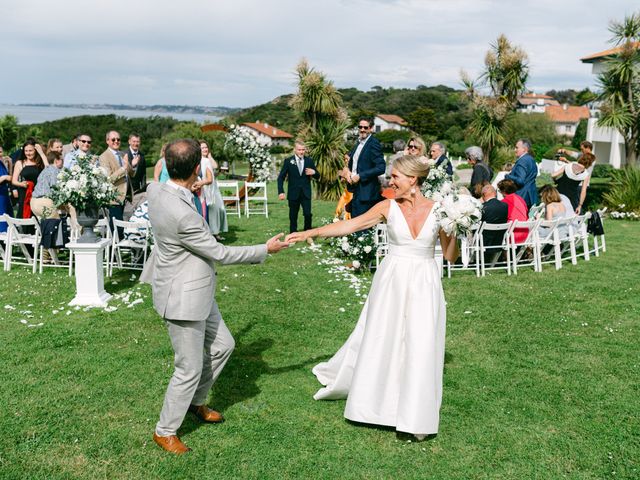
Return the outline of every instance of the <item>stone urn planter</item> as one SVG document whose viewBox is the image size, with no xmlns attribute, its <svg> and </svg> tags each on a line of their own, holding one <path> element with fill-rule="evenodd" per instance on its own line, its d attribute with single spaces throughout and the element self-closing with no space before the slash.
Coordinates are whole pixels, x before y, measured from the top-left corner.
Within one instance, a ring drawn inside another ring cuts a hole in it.
<svg viewBox="0 0 640 480">
<path fill-rule="evenodd" d="M 98 206 L 88 205 L 83 209 L 78 211 L 77 218 L 79 225 L 82 226 L 82 233 L 76 242 L 81 243 L 98 243 L 100 239 L 95 235 L 94 229 L 98 222 L 99 216 L 99 210 Z"/>
</svg>

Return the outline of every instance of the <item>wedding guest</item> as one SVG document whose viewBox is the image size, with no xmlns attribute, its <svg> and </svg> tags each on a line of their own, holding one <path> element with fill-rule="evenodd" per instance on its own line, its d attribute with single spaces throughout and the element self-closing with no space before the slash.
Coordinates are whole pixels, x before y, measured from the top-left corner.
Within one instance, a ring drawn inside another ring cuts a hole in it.
<svg viewBox="0 0 640 480">
<path fill-rule="evenodd" d="M 108 131 L 106 137 L 107 149 L 99 156 L 99 164 L 105 171 L 109 180 L 115 187 L 118 193 L 117 199 L 113 201 L 109 207 L 109 214 L 111 221 L 111 228 L 113 232 L 113 219 L 123 220 L 124 212 L 124 205 L 126 201 L 130 176 L 133 172 L 128 157 L 120 152 L 121 137 L 117 131 Z M 119 231 L 121 238 L 123 232 Z"/>
<path fill-rule="evenodd" d="M 453 167 L 450 160 L 445 156 L 446 148 L 442 142 L 435 142 L 431 144 L 430 152 L 431 159 L 435 160 L 435 166 L 437 167 L 444 168 L 449 176 L 453 176 Z"/>
<path fill-rule="evenodd" d="M 131 133 L 128 138 L 128 149 L 126 153 L 127 157 L 130 162 L 133 172 L 131 176 L 131 181 L 132 195 L 142 192 L 146 187 L 146 163 L 144 154 L 140 150 L 140 136 L 135 133 Z"/>
<path fill-rule="evenodd" d="M 559 149 L 557 152 L 562 155 L 565 155 L 565 157 L 560 157 L 558 160 L 567 162 L 566 155 L 570 156 L 576 160 L 579 160 L 582 155 L 587 154 L 593 154 L 593 144 L 590 142 L 585 140 L 580 143 L 580 152 L 575 152 L 564 149 Z M 593 170 L 593 163 L 589 168 L 589 174 L 591 174 Z"/>
<path fill-rule="evenodd" d="M 42 170 L 37 178 L 37 182 L 33 190 L 30 205 L 32 213 L 37 217 L 39 221 L 43 218 L 59 218 L 58 209 L 54 204 L 50 197 L 51 189 L 57 182 L 57 177 L 63 166 L 63 160 L 61 155 L 61 151 L 53 150 L 47 154 L 49 165 Z"/>
<path fill-rule="evenodd" d="M 77 133 L 72 139 L 70 143 L 63 145 L 62 155 L 65 160 L 67 155 L 67 154 L 71 153 L 79 148 L 80 144 L 79 140 L 82 135 L 81 133 Z M 65 168 L 67 168 L 66 166 L 65 164 Z"/>
<path fill-rule="evenodd" d="M 499 172 L 497 173 L 495 177 L 491 183 L 493 187 L 497 190 L 498 183 L 503 180 L 506 176 L 513 168 L 513 164 L 508 162 L 503 165 L 503 166 Z M 498 201 L 503 199 L 502 195 L 498 189 L 497 194 Z"/>
<path fill-rule="evenodd" d="M 578 162 L 568 162 L 552 174 L 559 192 L 568 197 L 571 202 L 574 212 L 579 215 L 580 214 L 585 200 L 590 178 L 589 168 L 595 163 L 596 158 L 592 153 L 586 152 L 579 157 Z"/>
<path fill-rule="evenodd" d="M 559 191 L 553 185 L 546 185 L 541 189 L 540 194 L 542 201 L 545 205 L 544 216 L 545 220 L 552 220 L 560 218 L 573 216 L 573 212 L 570 208 L 568 211 L 561 199 Z M 568 233 L 566 225 L 559 228 L 559 233 L 562 239 Z M 545 236 L 549 233 L 550 227 L 540 227 L 540 235 Z"/>
<path fill-rule="evenodd" d="M 413 155 L 420 157 L 425 155 L 426 145 L 423 139 L 417 136 L 411 137 L 407 143 L 405 152 L 403 153 Z"/>
<path fill-rule="evenodd" d="M 7 214 L 13 218 L 13 208 L 11 202 L 9 185 L 10 187 L 12 178 L 5 162 L 4 151 L 2 146 L 0 144 L 0 216 Z M 7 231 L 7 222 L 0 222 L 0 234 Z"/>
<path fill-rule="evenodd" d="M 517 187 L 516 193 L 525 201 L 528 208 L 538 203 L 538 194 L 535 182 L 538 174 L 538 168 L 534 158 L 530 155 L 531 147 L 531 143 L 525 139 L 520 139 L 516 142 L 515 149 L 515 154 L 517 159 L 513 168 L 510 173 L 505 176 L 505 178 L 514 181 Z"/>
<path fill-rule="evenodd" d="M 496 190 L 492 185 L 485 181 L 481 188 L 482 208 L 482 212 L 481 221 L 491 224 L 503 224 L 508 222 L 508 205 L 497 199 Z M 501 245 L 504 237 L 504 231 L 492 230 L 482 231 L 483 242 L 486 247 Z M 487 259 L 487 254 L 484 258 Z"/>
<path fill-rule="evenodd" d="M 215 172 L 218 166 L 217 162 L 212 157 L 208 143 L 202 140 L 200 146 L 202 155 L 201 164 L 201 172 L 202 180 L 195 182 L 203 193 L 206 205 L 206 218 L 211 232 L 218 240 L 222 240 L 220 233 L 228 232 L 227 214 L 219 187 L 215 176 Z"/>
<path fill-rule="evenodd" d="M 477 185 L 480 190 L 485 182 L 490 183 L 493 175 L 491 168 L 487 164 L 483 162 L 483 153 L 481 148 L 477 146 L 472 146 L 465 149 L 465 155 L 468 162 L 473 168 L 472 174 L 469 186 L 469 189 L 475 198 L 481 198 L 481 190 L 476 191 Z"/>
<path fill-rule="evenodd" d="M 298 231 L 298 215 L 301 205 L 304 219 L 304 230 L 312 229 L 312 214 L 311 201 L 312 197 L 311 178 L 318 180 L 320 176 L 313 161 L 310 157 L 305 155 L 306 147 L 302 141 L 299 140 L 295 142 L 294 151 L 294 155 L 285 159 L 278 177 L 278 196 L 279 200 L 285 200 L 284 185 L 285 178 L 288 182 L 287 196 L 289 211 L 289 222 L 290 232 L 294 232 Z"/>
<path fill-rule="evenodd" d="M 45 150 L 45 154 L 47 155 L 52 151 L 60 153 L 62 159 L 63 157 L 62 153 L 63 149 L 63 146 L 62 141 L 57 138 L 52 138 L 48 140 L 47 146 Z"/>
<path fill-rule="evenodd" d="M 30 204 L 32 194 L 37 182 L 38 176 L 45 166 L 48 166 L 48 161 L 41 146 L 33 139 L 29 139 L 23 144 L 21 154 L 14 166 L 12 178 L 12 184 L 17 188 L 19 193 L 17 218 L 29 219 L 32 215 Z"/>
<path fill-rule="evenodd" d="M 503 179 L 498 185 L 499 190 L 503 196 L 503 201 L 508 207 L 508 221 L 511 222 L 515 220 L 522 221 L 528 221 L 528 209 L 524 199 L 517 194 L 517 187 L 514 181 L 510 179 Z M 514 231 L 514 239 L 516 243 L 521 243 L 525 241 L 529 232 L 529 228 L 516 228 Z"/>
<path fill-rule="evenodd" d="M 167 389 L 161 413 L 153 435 L 154 442 L 165 450 L 177 454 L 185 453 L 190 450 L 176 435 L 188 410 L 205 422 L 219 423 L 224 420 L 222 414 L 209 408 L 206 404 L 212 386 L 223 369 L 233 350 L 235 342 L 221 315 L 214 297 L 216 284 L 215 264 L 262 263 L 269 253 L 274 254 L 289 245 L 280 241 L 281 233 L 261 245 L 228 247 L 216 242 L 204 221 L 194 208 L 191 187 L 198 177 L 197 173 L 202 158 L 200 146 L 195 140 L 180 139 L 169 144 L 165 153 L 170 180 L 164 184 L 154 182 L 148 186 L 149 217 L 155 238 L 155 247 L 141 277 L 151 279 L 154 308 L 165 321 L 174 352 L 174 372 Z"/>
<path fill-rule="evenodd" d="M 366 212 L 382 199 L 378 177 L 385 173 L 385 163 L 380 142 L 372 134 L 373 119 L 365 117 L 361 117 L 358 122 L 359 139 L 348 155 L 348 164 L 343 174 L 347 181 L 347 190 L 354 194 L 351 203 L 351 218 L 356 217 Z"/>
<path fill-rule="evenodd" d="M 458 256 L 456 237 L 448 237 L 441 228 L 439 219 L 434 213 L 435 203 L 421 194 L 420 187 L 429 173 L 429 164 L 413 155 L 406 155 L 395 161 L 390 184 L 396 191 L 395 200 L 385 200 L 372 207 L 368 212 L 350 220 L 333 223 L 307 231 L 288 235 L 286 240 L 297 243 L 315 237 L 340 237 L 386 222 L 389 235 L 389 251 L 376 271 L 370 291 L 355 328 L 344 344 L 332 358 L 315 366 L 312 371 L 323 386 L 313 397 L 317 400 L 347 399 L 343 416 L 351 421 L 393 427 L 398 431 L 413 434 L 419 440 L 438 432 L 442 390 L 446 320 L 446 307 L 439 268 L 434 256 L 434 248 L 439 238 L 445 260 L 455 262 Z"/>
<path fill-rule="evenodd" d="M 69 169 L 77 163 L 79 158 L 83 158 L 88 155 L 90 155 L 90 151 L 92 140 L 90 136 L 86 134 L 79 134 L 77 138 L 77 148 L 69 152 L 64 156 L 64 160 L 63 167 Z"/>
<path fill-rule="evenodd" d="M 165 155 L 165 150 L 168 144 L 162 144 L 160 155 L 161 158 L 157 161 L 154 167 L 154 181 L 162 183 L 166 183 L 169 179 L 169 175 L 166 166 L 166 162 L 164 157 Z"/>
</svg>

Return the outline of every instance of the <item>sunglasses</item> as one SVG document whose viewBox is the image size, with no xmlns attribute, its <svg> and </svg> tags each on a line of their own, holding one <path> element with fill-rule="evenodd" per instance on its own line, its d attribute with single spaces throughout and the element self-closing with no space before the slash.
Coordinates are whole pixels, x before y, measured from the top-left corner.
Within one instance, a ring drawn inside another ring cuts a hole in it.
<svg viewBox="0 0 640 480">
<path fill-rule="evenodd" d="M 371 127 L 367 126 L 358 126 L 358 129 L 361 130 L 367 130 Z"/>
<path fill-rule="evenodd" d="M 415 149 L 419 148 L 415 145 L 411 144 L 407 146 L 409 147 L 407 148 L 411 149 Z"/>
<path fill-rule="evenodd" d="M 112 142 L 119 142 L 122 140 L 119 138 L 113 138 L 109 140 Z"/>
<path fill-rule="evenodd" d="M 81 140 L 83 139 L 79 140 L 82 143 L 86 144 L 90 144 L 93 142 L 90 140 Z"/>
</svg>

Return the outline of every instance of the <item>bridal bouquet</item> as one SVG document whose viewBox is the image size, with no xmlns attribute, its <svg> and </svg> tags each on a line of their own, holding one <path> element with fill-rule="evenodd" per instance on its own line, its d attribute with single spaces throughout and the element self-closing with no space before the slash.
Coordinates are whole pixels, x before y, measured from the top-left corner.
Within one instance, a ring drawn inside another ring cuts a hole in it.
<svg viewBox="0 0 640 480">
<path fill-rule="evenodd" d="M 426 161 L 430 167 L 428 175 L 421 188 L 422 194 L 426 197 L 436 201 L 440 201 L 447 195 L 453 192 L 455 188 L 451 178 L 446 172 L 445 168 L 435 166 L 435 160 L 430 159 Z"/>
<path fill-rule="evenodd" d="M 463 195 L 449 194 L 440 201 L 437 212 L 440 219 L 440 224 L 445 233 L 450 236 L 454 235 L 459 238 L 467 236 L 471 231 L 472 227 L 481 221 L 481 203 L 477 200 L 469 195 Z"/>
<path fill-rule="evenodd" d="M 118 198 L 118 193 L 113 185 L 109 180 L 103 169 L 96 165 L 96 156 L 86 156 L 77 158 L 77 163 L 69 169 L 62 169 L 57 177 L 57 183 L 52 187 L 50 196 L 55 205 L 70 204 L 78 210 L 83 210 L 87 207 L 101 207 L 109 204 Z"/>
</svg>

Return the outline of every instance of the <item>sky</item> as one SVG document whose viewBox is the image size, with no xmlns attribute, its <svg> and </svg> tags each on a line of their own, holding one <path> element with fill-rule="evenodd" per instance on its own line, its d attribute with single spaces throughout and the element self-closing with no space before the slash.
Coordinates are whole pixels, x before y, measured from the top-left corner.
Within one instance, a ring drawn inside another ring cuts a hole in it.
<svg viewBox="0 0 640 480">
<path fill-rule="evenodd" d="M 464 69 L 473 77 L 480 73 L 488 47 L 502 33 L 527 52 L 530 62 L 529 89 L 538 93 L 553 89 L 596 87 L 590 65 L 580 63 L 579 58 L 610 48 L 608 23 L 640 10 L 640 5 L 630 0 L 524 0 L 183 0 L 168 2 L 160 0 L 114 0 L 98 2 L 82 0 L 0 0 L 0 103 L 59 103 L 158 104 L 245 107 L 260 104 L 296 90 L 295 66 L 304 57 L 339 88 L 406 87 L 445 85 L 460 89 L 460 70 Z"/>
</svg>

